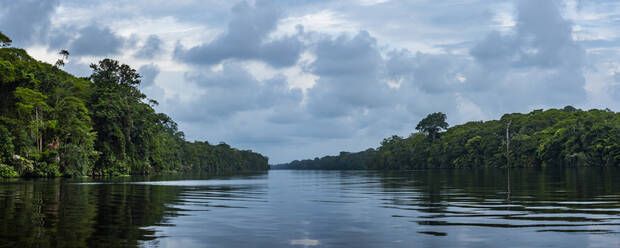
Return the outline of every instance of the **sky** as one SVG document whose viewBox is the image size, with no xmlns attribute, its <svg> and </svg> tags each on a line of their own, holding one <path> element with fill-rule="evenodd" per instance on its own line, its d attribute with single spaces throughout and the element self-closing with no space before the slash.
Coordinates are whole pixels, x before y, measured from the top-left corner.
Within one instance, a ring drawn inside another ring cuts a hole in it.
<svg viewBox="0 0 620 248">
<path fill-rule="evenodd" d="M 429 113 L 446 112 L 450 126 L 472 121 L 499 119 L 503 113 L 526 113 L 536 109 L 559 108 L 569 105 L 582 109 L 605 108 L 618 111 L 620 102 L 620 0 L 521 0 L 509 1 L 487 0 L 453 1 L 416 0 L 240 0 L 226 1 L 204 0 L 121 0 L 111 1 L 77 0 L 0 0 L 0 30 L 13 39 L 13 46 L 26 49 L 34 58 L 51 63 L 60 58 L 58 51 L 66 48 L 71 54 L 64 70 L 79 76 L 89 76 L 89 65 L 105 58 L 115 59 L 136 69 L 142 76 L 141 90 L 160 104 L 155 109 L 172 117 L 189 140 L 206 140 L 213 144 L 224 142 L 241 149 L 250 149 L 268 156 L 271 164 L 379 147 L 384 138 L 394 135 L 407 136 L 415 131 L 416 124 Z"/>
</svg>

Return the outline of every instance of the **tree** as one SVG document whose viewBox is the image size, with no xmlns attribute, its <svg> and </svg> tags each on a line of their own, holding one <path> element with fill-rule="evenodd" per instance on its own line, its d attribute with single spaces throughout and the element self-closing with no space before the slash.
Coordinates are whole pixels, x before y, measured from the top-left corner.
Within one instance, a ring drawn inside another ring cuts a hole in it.
<svg viewBox="0 0 620 248">
<path fill-rule="evenodd" d="M 18 99 L 17 105 L 17 109 L 25 118 L 30 119 L 29 124 L 30 128 L 33 132 L 34 136 L 37 141 L 37 150 L 39 153 L 43 151 L 43 130 L 45 129 L 44 114 L 48 112 L 50 108 L 45 101 L 47 97 L 40 92 L 27 88 L 17 87 L 14 92 L 15 97 Z"/>
<path fill-rule="evenodd" d="M 427 117 L 423 119 L 417 124 L 416 129 L 427 134 L 434 140 L 436 136 L 441 130 L 445 130 L 448 128 L 448 124 L 446 121 L 446 114 L 439 112 L 427 115 Z"/>
<path fill-rule="evenodd" d="M 575 108 L 572 106 L 568 105 L 564 107 L 563 110 L 563 111 L 571 113 L 574 112 L 578 111 L 579 110 Z"/>
<path fill-rule="evenodd" d="M 145 147 L 136 147 L 135 136 L 138 131 L 151 128 L 146 126 L 140 126 L 140 121 L 148 118 L 149 114 L 141 113 L 144 108 L 149 106 L 141 101 L 146 97 L 138 89 L 140 75 L 133 69 L 126 65 L 110 59 L 105 59 L 96 64 L 92 64 L 93 73 L 90 78 L 93 83 L 94 91 L 90 100 L 91 114 L 94 128 L 99 134 L 95 143 L 95 149 L 103 153 L 96 165 L 97 173 L 106 174 L 124 174 L 131 173 L 131 169 L 135 163 L 143 163 L 149 158 L 144 154 L 134 154 L 135 149 Z"/>
<path fill-rule="evenodd" d="M 11 45 L 12 41 L 12 40 L 1 32 L 0 33 L 0 47 L 9 47 Z"/>
<path fill-rule="evenodd" d="M 58 119 L 58 138 L 60 157 L 60 169 L 66 175 L 87 175 L 88 170 L 92 168 L 93 162 L 95 156 L 94 145 L 95 135 L 90 124 L 91 120 L 88 114 L 88 111 L 81 99 L 74 97 L 66 97 L 60 102 L 56 108 Z"/>
<path fill-rule="evenodd" d="M 12 157 L 14 153 L 13 137 L 11 135 L 7 128 L 0 124 L 0 164 L 2 164 L 8 162 Z"/>
<path fill-rule="evenodd" d="M 56 67 L 64 66 L 65 64 L 65 62 L 68 58 L 70 54 L 71 53 L 67 52 L 69 51 L 64 49 L 59 52 L 59 55 L 61 55 L 61 58 L 56 61 L 55 66 Z"/>
</svg>

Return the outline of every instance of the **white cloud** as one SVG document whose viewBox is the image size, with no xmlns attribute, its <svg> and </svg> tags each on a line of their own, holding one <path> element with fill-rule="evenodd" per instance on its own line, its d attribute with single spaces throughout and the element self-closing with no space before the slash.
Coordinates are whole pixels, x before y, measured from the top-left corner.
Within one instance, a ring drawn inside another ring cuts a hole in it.
<svg viewBox="0 0 620 248">
<path fill-rule="evenodd" d="M 306 32 L 319 32 L 323 34 L 337 35 L 343 33 L 356 33 L 360 28 L 357 23 L 349 21 L 345 18 L 345 16 L 333 10 L 328 9 L 317 11 L 319 12 L 305 14 L 300 16 L 289 16 L 280 20 L 278 25 L 278 29 L 274 34 L 276 37 L 285 34 L 293 34 L 297 32 L 297 26 L 301 24 Z"/>
</svg>

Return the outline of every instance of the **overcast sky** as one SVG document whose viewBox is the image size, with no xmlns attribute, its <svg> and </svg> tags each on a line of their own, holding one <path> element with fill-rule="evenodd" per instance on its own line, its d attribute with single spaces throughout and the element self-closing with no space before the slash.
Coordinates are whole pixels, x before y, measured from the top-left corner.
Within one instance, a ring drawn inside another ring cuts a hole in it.
<svg viewBox="0 0 620 248">
<path fill-rule="evenodd" d="M 497 119 L 506 112 L 526 112 L 541 108 L 560 108 L 568 104 L 582 109 L 607 108 L 618 111 L 620 104 L 620 2 L 615 0 L 569 1 L 524 0 L 520 1 L 474 0 L 469 1 L 397 0 L 275 0 L 271 1 L 157 0 L 108 1 L 80 0 L 0 0 L 0 30 L 14 40 L 14 46 L 24 48 L 37 59 L 52 63 L 57 61 L 59 49 L 67 49 L 72 53 L 65 70 L 80 76 L 90 75 L 88 65 L 106 57 L 116 59 L 137 69 L 143 75 L 141 90 L 161 104 L 156 109 L 173 117 L 189 140 L 207 140 L 213 144 L 223 141 L 241 149 L 251 149 L 267 155 L 272 163 L 336 154 L 340 151 L 358 151 L 377 146 L 383 138 L 396 134 L 406 136 L 413 132 L 418 121 L 429 113 L 441 111 L 447 114 L 449 124 L 455 125 L 474 120 Z"/>
</svg>

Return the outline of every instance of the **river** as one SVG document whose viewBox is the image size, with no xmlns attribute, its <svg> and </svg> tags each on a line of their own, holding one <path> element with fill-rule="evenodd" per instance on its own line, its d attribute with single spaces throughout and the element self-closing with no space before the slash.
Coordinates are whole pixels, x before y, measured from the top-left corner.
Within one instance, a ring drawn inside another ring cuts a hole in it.
<svg viewBox="0 0 620 248">
<path fill-rule="evenodd" d="M 620 170 L 608 168 L 572 168 L 568 169 L 513 169 L 510 173 L 510 196 L 507 189 L 506 171 L 499 169 L 475 170 L 429 170 L 396 172 L 356 171 L 309 171 L 275 170 L 263 173 L 228 176 L 173 176 L 123 177 L 103 180 L 85 179 L 5 179 L 0 182 L 0 247 L 274 247 L 620 247 Z"/>
</svg>

